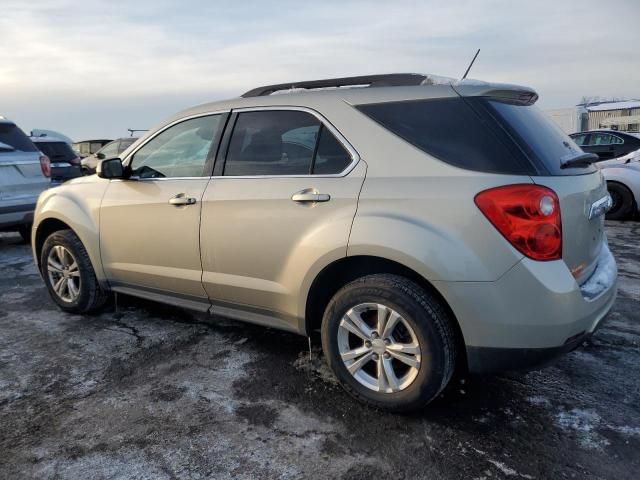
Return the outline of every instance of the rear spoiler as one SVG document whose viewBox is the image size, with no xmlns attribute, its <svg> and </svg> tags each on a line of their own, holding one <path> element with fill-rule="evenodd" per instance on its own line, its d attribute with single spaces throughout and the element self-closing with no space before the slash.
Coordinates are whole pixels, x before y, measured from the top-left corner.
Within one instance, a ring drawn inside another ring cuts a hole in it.
<svg viewBox="0 0 640 480">
<path fill-rule="evenodd" d="M 476 96 L 487 97 L 509 103 L 520 105 L 533 105 L 538 99 L 538 95 L 536 91 L 530 87 L 507 84 L 491 83 L 468 79 L 459 81 L 451 84 L 452 88 L 461 96 Z"/>
</svg>

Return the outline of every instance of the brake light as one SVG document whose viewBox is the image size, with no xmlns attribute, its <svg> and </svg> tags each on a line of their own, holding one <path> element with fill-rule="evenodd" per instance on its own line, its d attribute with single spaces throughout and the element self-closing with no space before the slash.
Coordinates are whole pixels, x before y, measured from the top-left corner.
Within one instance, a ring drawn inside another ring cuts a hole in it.
<svg viewBox="0 0 640 480">
<path fill-rule="evenodd" d="M 562 254 L 562 231 L 559 200 L 554 191 L 543 186 L 527 184 L 505 186 L 489 189 L 477 194 L 474 200 L 477 206 L 498 231 L 507 239 L 512 246 L 531 259 L 545 261 L 560 259 Z"/>
<path fill-rule="evenodd" d="M 70 160 L 69 163 L 70 163 L 77 166 L 81 165 L 81 158 L 77 156 L 76 157 Z"/>
<path fill-rule="evenodd" d="M 40 161 L 41 170 L 43 175 L 48 178 L 51 176 L 51 165 L 49 157 L 45 155 L 41 155 L 39 159 Z"/>
</svg>

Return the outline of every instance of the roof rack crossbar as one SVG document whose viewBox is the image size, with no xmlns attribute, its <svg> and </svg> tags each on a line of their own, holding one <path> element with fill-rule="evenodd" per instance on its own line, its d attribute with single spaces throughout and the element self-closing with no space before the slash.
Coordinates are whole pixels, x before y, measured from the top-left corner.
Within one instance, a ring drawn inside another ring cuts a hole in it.
<svg viewBox="0 0 640 480">
<path fill-rule="evenodd" d="M 269 95 L 277 91 L 296 89 L 315 89 L 336 87 L 357 86 L 382 87 L 383 86 L 412 86 L 419 85 L 426 79 L 426 75 L 410 73 L 397 73 L 395 74 L 385 74 L 362 76 L 348 77 L 318 80 L 288 83 L 264 86 L 253 89 L 243 94 L 243 98 Z"/>
</svg>

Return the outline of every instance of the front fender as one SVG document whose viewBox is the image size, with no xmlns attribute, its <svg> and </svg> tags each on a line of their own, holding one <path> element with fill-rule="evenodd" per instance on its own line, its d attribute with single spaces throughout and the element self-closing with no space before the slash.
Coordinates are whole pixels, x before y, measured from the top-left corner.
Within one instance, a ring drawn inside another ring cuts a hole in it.
<svg viewBox="0 0 640 480">
<path fill-rule="evenodd" d="M 102 198 L 109 182 L 104 181 L 65 185 L 43 192 L 38 201 L 34 215 L 34 223 L 33 228 L 34 238 L 37 238 L 37 233 L 47 220 L 54 219 L 67 225 L 74 231 L 83 244 L 88 254 L 98 280 L 104 287 L 107 283 L 100 256 L 99 239 L 99 210 Z M 31 243 L 36 264 L 39 264 L 36 241 Z"/>
</svg>

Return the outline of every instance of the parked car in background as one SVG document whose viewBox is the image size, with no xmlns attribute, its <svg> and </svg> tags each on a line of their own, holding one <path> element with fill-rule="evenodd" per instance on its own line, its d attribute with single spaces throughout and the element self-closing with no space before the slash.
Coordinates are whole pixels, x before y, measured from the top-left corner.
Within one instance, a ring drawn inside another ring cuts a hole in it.
<svg viewBox="0 0 640 480">
<path fill-rule="evenodd" d="M 123 138 L 117 139 L 107 144 L 95 153 L 82 159 L 81 163 L 83 172 L 86 174 L 90 174 L 95 173 L 98 161 L 108 158 L 118 157 L 120 153 L 121 153 L 138 140 L 138 137 L 125 137 Z"/>
<path fill-rule="evenodd" d="M 239 98 L 199 106 L 175 115 L 119 157 L 100 161 L 96 175 L 75 179 L 40 197 L 34 223 L 33 256 L 53 301 L 65 312 L 84 313 L 98 310 L 115 291 L 307 335 L 320 330 L 325 358 L 339 381 L 355 397 L 377 407 L 398 411 L 419 409 L 438 396 L 450 381 L 456 367 L 477 373 L 536 367 L 581 345 L 595 330 L 615 302 L 617 267 L 606 240 L 603 217 L 610 203 L 603 176 L 584 152 L 534 105 L 539 95 L 531 88 L 471 81 L 437 84 L 427 75 L 389 74 L 256 87 Z M 295 88 L 308 91 L 270 95 Z"/>
<path fill-rule="evenodd" d="M 63 139 L 51 136 L 39 136 L 35 137 L 31 137 L 31 139 L 39 150 L 49 158 L 51 167 L 51 183 L 58 184 L 70 179 L 75 178 L 82 175 L 80 160 L 81 160 L 68 143 Z"/>
<path fill-rule="evenodd" d="M 99 150 L 105 145 L 112 141 L 111 139 L 98 139 L 94 140 L 87 140 L 73 143 L 72 148 L 78 155 L 81 158 L 91 155 L 95 153 Z"/>
<path fill-rule="evenodd" d="M 597 165 L 601 170 L 607 182 L 608 190 L 612 198 L 612 206 L 607 215 L 607 219 L 620 220 L 624 220 L 638 213 L 638 207 L 640 204 L 640 149 L 615 159 L 599 162 Z"/>
<path fill-rule="evenodd" d="M 600 160 L 607 160 L 625 155 L 634 151 L 640 149 L 640 134 L 629 133 L 610 130 L 594 130 L 592 131 L 576 133 L 570 135 L 574 142 L 582 148 L 585 152 L 597 154 Z"/>
<path fill-rule="evenodd" d="M 39 194 L 49 186 L 50 169 L 49 158 L 41 153 L 25 133 L 13 122 L 0 116 L 0 231 L 18 231 L 25 241 L 30 240 L 32 217 Z"/>
</svg>

